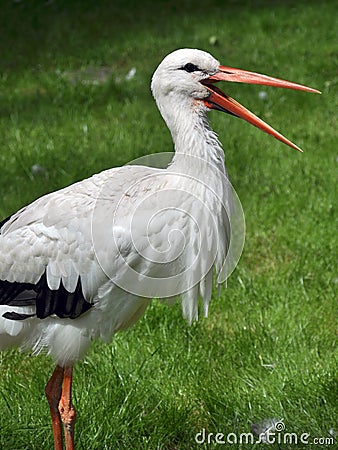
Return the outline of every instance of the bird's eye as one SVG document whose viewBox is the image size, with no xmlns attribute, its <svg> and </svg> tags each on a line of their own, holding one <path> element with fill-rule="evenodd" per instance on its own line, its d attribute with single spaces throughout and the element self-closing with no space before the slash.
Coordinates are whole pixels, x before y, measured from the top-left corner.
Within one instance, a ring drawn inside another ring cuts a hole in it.
<svg viewBox="0 0 338 450">
<path fill-rule="evenodd" d="M 187 71 L 189 73 L 200 70 L 199 67 L 192 63 L 188 63 L 185 65 L 180 69 Z"/>
</svg>

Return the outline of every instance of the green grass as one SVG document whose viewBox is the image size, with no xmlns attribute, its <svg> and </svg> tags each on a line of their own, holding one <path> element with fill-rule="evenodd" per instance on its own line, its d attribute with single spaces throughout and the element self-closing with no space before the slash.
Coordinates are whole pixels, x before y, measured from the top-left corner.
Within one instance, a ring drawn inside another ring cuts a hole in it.
<svg viewBox="0 0 338 450">
<path fill-rule="evenodd" d="M 208 319 L 188 327 L 182 318 L 179 304 L 170 309 L 154 301 L 135 328 L 117 335 L 111 345 L 95 342 L 87 358 L 75 368 L 74 396 L 78 414 L 76 433 L 77 449 L 132 449 L 257 448 L 261 446 L 196 444 L 193 437 L 204 428 L 210 433 L 249 433 L 251 424 L 269 418 L 283 418 L 287 432 L 310 433 L 312 437 L 328 437 L 330 428 L 337 432 L 337 301 L 335 202 L 337 106 L 337 11 L 335 2 L 299 1 L 173 1 L 162 2 L 110 1 L 1 2 L 1 36 L 0 132 L 1 140 L 0 217 L 6 216 L 39 196 L 106 168 L 121 165 L 139 156 L 172 149 L 171 140 L 152 99 L 149 88 L 151 75 L 163 56 L 178 47 L 197 47 L 209 51 L 227 65 L 262 72 L 310 85 L 323 91 L 323 96 L 266 88 L 267 100 L 259 100 L 260 86 L 226 85 L 227 92 L 261 116 L 304 149 L 302 156 L 242 121 L 215 112 L 210 116 L 224 146 L 227 166 L 245 211 L 247 227 L 246 243 L 241 262 L 218 298 L 215 291 Z M 53 448 L 48 407 L 43 395 L 44 386 L 54 367 L 47 357 L 32 358 L 13 350 L 0 355 L 0 448 L 6 450 Z M 76 80 L 88 78 L 88 72 L 102 73 L 107 67 L 113 72 L 105 83 L 83 84 Z M 275 445 L 269 448 L 324 448 L 328 445 Z M 128 82 L 124 77 L 135 66 L 136 76 Z M 44 168 L 37 174 L 31 173 L 34 163 Z M 210 45 L 209 37 L 217 36 L 217 46 Z"/>
</svg>

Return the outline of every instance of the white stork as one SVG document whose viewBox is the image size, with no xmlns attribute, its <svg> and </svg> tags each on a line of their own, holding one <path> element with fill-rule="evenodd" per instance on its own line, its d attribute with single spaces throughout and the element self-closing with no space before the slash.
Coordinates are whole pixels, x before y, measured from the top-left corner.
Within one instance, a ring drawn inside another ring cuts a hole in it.
<svg viewBox="0 0 338 450">
<path fill-rule="evenodd" d="M 231 81 L 267 85 L 313 92 L 320 92 L 301 85 L 255 73 L 223 66 L 208 53 L 194 49 L 180 49 L 166 56 L 153 75 L 151 88 L 158 107 L 171 132 L 175 147 L 175 157 L 166 169 L 137 166 L 127 166 L 108 170 L 38 199 L 0 223 L 0 350 L 15 346 L 38 353 L 45 351 L 55 359 L 56 367 L 45 389 L 51 412 L 55 450 L 63 448 L 62 424 L 67 450 L 74 449 L 74 429 L 76 413 L 71 400 L 72 370 L 75 363 L 85 355 L 93 339 L 100 338 L 107 341 L 118 331 L 130 327 L 142 316 L 152 297 L 171 298 L 181 293 L 184 316 L 190 321 L 197 319 L 198 297 L 202 297 L 206 313 L 211 294 L 213 266 L 220 274 L 228 251 L 230 234 L 227 205 L 231 203 L 222 147 L 217 137 L 208 124 L 207 111 L 216 109 L 244 119 L 295 149 L 299 148 L 215 86 L 217 81 Z"/>
</svg>

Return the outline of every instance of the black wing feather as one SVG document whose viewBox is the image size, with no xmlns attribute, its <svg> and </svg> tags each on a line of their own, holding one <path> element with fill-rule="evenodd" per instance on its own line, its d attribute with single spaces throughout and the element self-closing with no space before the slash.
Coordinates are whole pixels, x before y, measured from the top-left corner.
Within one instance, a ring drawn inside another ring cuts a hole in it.
<svg viewBox="0 0 338 450">
<path fill-rule="evenodd" d="M 82 290 L 81 280 L 79 279 L 74 293 L 71 293 L 66 290 L 61 281 L 59 288 L 56 290 L 52 290 L 48 287 L 46 273 L 40 279 L 37 284 L 11 282 L 0 280 L 0 304 L 4 305 L 20 307 L 27 306 L 36 306 L 36 317 L 43 319 L 51 315 L 56 315 L 61 318 L 66 318 L 75 319 L 90 309 L 93 305 L 85 300 Z M 6 312 L 3 317 L 13 320 L 22 320 L 33 316 L 30 314 L 23 314 L 12 312 Z"/>
<path fill-rule="evenodd" d="M 10 220 L 12 216 L 8 216 L 8 217 L 4 219 L 1 221 L 0 222 L 0 232 L 1 234 L 1 229 L 5 223 L 9 221 Z"/>
<path fill-rule="evenodd" d="M 82 290 L 81 280 L 79 279 L 74 293 L 71 293 L 66 290 L 61 281 L 59 289 L 51 290 L 48 286 L 45 272 L 37 284 L 13 282 L 4 280 L 0 280 L 0 305 L 4 305 L 20 307 L 29 306 L 36 306 L 36 314 L 23 314 L 15 312 L 6 312 L 3 317 L 13 320 L 22 320 L 34 316 L 43 319 L 51 315 L 56 315 L 61 318 L 66 318 L 75 319 L 90 309 L 93 305 L 85 300 Z M 0 222 L 0 233 L 4 224 L 10 220 L 12 216 L 10 216 Z"/>
</svg>

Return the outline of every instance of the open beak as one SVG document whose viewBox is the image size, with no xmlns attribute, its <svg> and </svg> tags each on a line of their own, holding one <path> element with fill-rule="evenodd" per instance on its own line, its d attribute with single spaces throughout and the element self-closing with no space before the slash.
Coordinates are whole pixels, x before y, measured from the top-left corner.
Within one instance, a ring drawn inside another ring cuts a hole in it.
<svg viewBox="0 0 338 450">
<path fill-rule="evenodd" d="M 303 152 L 300 148 L 270 126 L 235 100 L 230 97 L 214 86 L 214 83 L 220 81 L 228 81 L 279 87 L 298 90 L 315 93 L 321 93 L 318 90 L 302 85 L 261 74 L 224 66 L 219 66 L 217 73 L 203 80 L 202 83 L 210 91 L 210 95 L 203 101 L 209 109 L 215 109 L 229 113 L 245 120 L 284 143 L 297 150 Z"/>
</svg>

